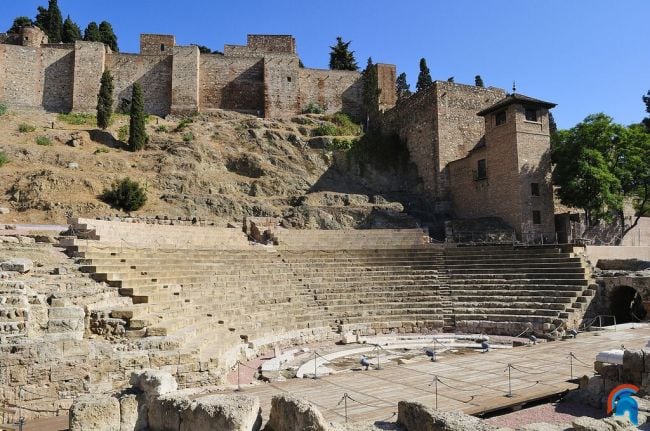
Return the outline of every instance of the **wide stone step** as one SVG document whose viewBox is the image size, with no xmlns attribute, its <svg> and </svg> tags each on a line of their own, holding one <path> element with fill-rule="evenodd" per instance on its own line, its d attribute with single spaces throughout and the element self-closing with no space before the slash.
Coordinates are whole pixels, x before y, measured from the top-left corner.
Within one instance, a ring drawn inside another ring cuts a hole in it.
<svg viewBox="0 0 650 431">
<path fill-rule="evenodd" d="M 483 273 L 471 274 L 452 274 L 449 279 L 451 283 L 455 280 L 475 280 L 498 279 L 506 280 L 527 279 L 542 279 L 551 280 L 574 279 L 585 280 L 585 274 L 582 272 L 552 272 L 554 273 L 544 272 L 535 273 L 533 272 L 528 272 L 524 273 L 503 273 L 487 274 Z"/>
<path fill-rule="evenodd" d="M 487 299 L 484 301 L 454 301 L 453 305 L 456 310 L 483 309 L 486 312 L 490 312 L 494 309 L 525 309 L 533 311 L 545 310 L 564 311 L 571 302 L 570 300 L 563 302 L 532 302 L 516 300 L 512 302 L 504 301 L 490 301 Z"/>
</svg>

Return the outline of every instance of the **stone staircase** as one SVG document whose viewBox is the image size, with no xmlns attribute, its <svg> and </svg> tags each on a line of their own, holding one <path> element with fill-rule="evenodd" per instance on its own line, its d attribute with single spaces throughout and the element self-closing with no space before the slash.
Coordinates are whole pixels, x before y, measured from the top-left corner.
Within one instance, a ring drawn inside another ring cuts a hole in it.
<svg viewBox="0 0 650 431">
<path fill-rule="evenodd" d="M 558 248 L 545 246 L 525 247 L 500 246 L 496 247 L 459 247 L 445 249 L 445 262 L 454 310 L 455 328 L 463 332 L 483 332 L 487 333 L 517 335 L 528 328 L 538 334 L 549 332 L 561 325 L 574 326 L 575 315 L 585 309 L 594 294 L 593 286 L 581 258 L 562 251 Z"/>
</svg>

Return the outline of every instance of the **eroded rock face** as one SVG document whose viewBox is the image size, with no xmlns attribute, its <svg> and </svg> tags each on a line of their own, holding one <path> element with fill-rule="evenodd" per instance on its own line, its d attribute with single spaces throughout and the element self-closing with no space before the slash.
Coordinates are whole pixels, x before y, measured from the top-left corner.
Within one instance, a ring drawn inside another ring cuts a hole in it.
<svg viewBox="0 0 650 431">
<path fill-rule="evenodd" d="M 87 395 L 79 398 L 75 401 L 70 410 L 70 418 L 69 423 L 70 431 L 120 431 L 120 403 L 116 398 L 104 395 Z"/>
<path fill-rule="evenodd" d="M 254 397 L 239 395 L 214 395 L 201 398 L 192 403 L 188 408 L 181 412 L 181 422 L 180 431 L 258 431 L 261 427 L 262 420 L 259 399 Z"/>
<path fill-rule="evenodd" d="M 169 393 L 153 399 L 148 399 L 147 408 L 148 406 L 148 417 L 149 429 L 152 431 L 179 431 L 181 426 L 181 413 L 188 409 L 192 403 L 186 395 L 182 394 Z"/>
<path fill-rule="evenodd" d="M 612 417 L 600 420 L 598 420 L 588 417 L 580 417 L 573 421 L 573 429 L 576 431 L 628 431 L 637 430 L 638 428 L 633 425 L 630 421 L 625 418 L 619 417 Z"/>
<path fill-rule="evenodd" d="M 293 397 L 289 395 L 277 395 L 272 398 L 272 404 L 269 421 L 266 427 L 273 431 L 331 431 L 331 428 L 317 409 L 310 403 L 304 400 Z"/>
<path fill-rule="evenodd" d="M 413 402 L 400 401 L 398 405 L 398 423 L 409 431 L 463 431 L 467 430 L 480 431 L 496 431 L 498 428 L 489 425 L 477 418 L 457 412 L 445 412 L 427 407 L 422 404 Z"/>
<path fill-rule="evenodd" d="M 120 431 L 143 431 L 148 429 L 148 410 L 145 395 L 142 393 L 134 394 L 126 394 L 119 399 L 120 409 Z"/>
</svg>

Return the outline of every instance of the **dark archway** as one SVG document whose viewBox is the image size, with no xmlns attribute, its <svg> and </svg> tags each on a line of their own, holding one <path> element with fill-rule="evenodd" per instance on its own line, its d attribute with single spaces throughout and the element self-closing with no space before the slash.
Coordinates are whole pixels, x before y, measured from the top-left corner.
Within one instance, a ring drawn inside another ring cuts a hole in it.
<svg viewBox="0 0 650 431">
<path fill-rule="evenodd" d="M 647 313 L 643 305 L 643 302 L 641 296 L 637 291 L 637 290 L 629 286 L 618 286 L 611 291 L 610 296 L 610 313 L 616 317 L 616 323 L 638 322 L 645 319 Z"/>
</svg>

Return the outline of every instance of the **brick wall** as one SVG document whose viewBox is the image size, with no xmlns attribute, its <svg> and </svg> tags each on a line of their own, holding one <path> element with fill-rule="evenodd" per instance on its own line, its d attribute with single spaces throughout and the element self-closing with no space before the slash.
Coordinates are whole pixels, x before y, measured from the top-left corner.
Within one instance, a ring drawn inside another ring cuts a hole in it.
<svg viewBox="0 0 650 431">
<path fill-rule="evenodd" d="M 93 111 L 97 105 L 97 96 L 99 92 L 101 77 L 104 69 L 105 63 L 106 52 L 104 44 L 99 42 L 88 42 L 76 41 L 74 49 L 74 79 L 72 108 L 76 111 Z"/>
<path fill-rule="evenodd" d="M 215 54 L 200 54 L 200 109 L 204 110 L 217 108 L 243 111 L 261 115 L 264 110 L 264 69 L 263 60 L 249 57 L 243 58 L 230 58 Z"/>
<path fill-rule="evenodd" d="M 299 61 L 296 56 L 276 55 L 276 56 L 264 56 L 264 116 L 270 118 L 293 114 L 300 109 L 298 97 L 299 95 Z"/>
<path fill-rule="evenodd" d="M 171 112 L 180 114 L 196 112 L 199 106 L 199 51 L 197 46 L 190 46 L 188 47 L 173 47 L 173 54 L 171 97 Z"/>
<path fill-rule="evenodd" d="M 299 112 L 302 112 L 311 103 L 315 103 L 324 108 L 327 113 L 333 113 L 339 111 L 343 111 L 357 117 L 361 115 L 362 111 L 362 91 L 363 87 L 360 73 L 352 71 L 346 71 L 311 69 L 305 68 L 299 70 Z"/>
<path fill-rule="evenodd" d="M 141 34 L 140 39 L 140 54 L 145 55 L 166 55 L 171 54 L 175 45 L 175 37 L 172 35 L 148 34 Z"/>
<path fill-rule="evenodd" d="M 113 53 L 106 56 L 106 68 L 110 70 L 114 80 L 114 109 L 118 108 L 122 100 L 130 101 L 132 97 L 132 87 L 134 83 L 138 83 L 142 86 L 146 112 L 162 116 L 169 114 L 171 107 L 172 61 L 172 56 L 158 55 L 143 56 L 134 54 Z"/>
</svg>

